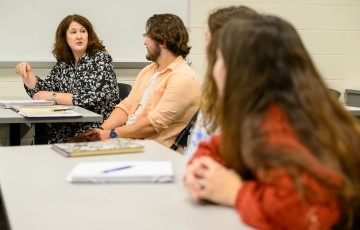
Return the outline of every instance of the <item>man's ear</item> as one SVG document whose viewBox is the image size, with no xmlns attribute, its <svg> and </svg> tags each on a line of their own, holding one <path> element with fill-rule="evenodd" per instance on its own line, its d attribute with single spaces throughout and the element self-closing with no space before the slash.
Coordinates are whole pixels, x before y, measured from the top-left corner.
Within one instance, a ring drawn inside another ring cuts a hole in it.
<svg viewBox="0 0 360 230">
<path fill-rule="evenodd" d="M 166 49 L 167 48 L 166 43 L 164 40 L 162 43 L 159 43 L 160 47 Z"/>
</svg>

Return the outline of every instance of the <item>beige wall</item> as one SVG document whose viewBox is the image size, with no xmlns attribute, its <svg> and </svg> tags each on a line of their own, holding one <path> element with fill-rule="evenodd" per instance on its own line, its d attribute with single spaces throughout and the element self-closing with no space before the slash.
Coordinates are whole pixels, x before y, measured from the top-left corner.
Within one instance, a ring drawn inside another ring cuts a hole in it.
<svg viewBox="0 0 360 230">
<path fill-rule="evenodd" d="M 190 18 L 191 40 L 193 47 L 190 58 L 193 62 L 192 66 L 200 76 L 203 76 L 204 70 L 204 28 L 208 14 L 212 9 L 230 5 L 241 4 L 251 7 L 261 13 L 274 14 L 283 17 L 293 24 L 300 34 L 314 61 L 329 87 L 336 89 L 343 93 L 345 88 L 356 89 L 360 89 L 360 0 L 250 0 L 246 1 L 232 0 L 190 0 Z"/>
<path fill-rule="evenodd" d="M 220 7 L 243 4 L 263 13 L 275 14 L 284 18 L 290 22 L 297 28 L 305 43 L 319 70 L 330 87 L 338 90 L 343 93 L 345 88 L 356 89 L 360 89 L 360 0 L 250 0 L 246 1 L 232 0 L 223 1 L 217 0 L 190 0 L 189 26 L 192 49 L 189 58 L 192 62 L 192 66 L 202 80 L 203 78 L 205 65 L 204 50 L 204 30 L 209 11 Z M 23 98 L 27 96 L 24 91 L 20 77 L 15 75 L 13 66 L 6 68 L 0 68 L 0 98 L 17 97 Z M 137 69 L 117 69 L 116 72 L 119 81 L 123 82 L 132 83 L 139 70 Z M 35 73 L 40 76 L 46 76 L 50 70 L 48 69 L 34 69 Z M 7 129 L 0 125 L 0 144 L 2 137 L 7 134 Z"/>
</svg>

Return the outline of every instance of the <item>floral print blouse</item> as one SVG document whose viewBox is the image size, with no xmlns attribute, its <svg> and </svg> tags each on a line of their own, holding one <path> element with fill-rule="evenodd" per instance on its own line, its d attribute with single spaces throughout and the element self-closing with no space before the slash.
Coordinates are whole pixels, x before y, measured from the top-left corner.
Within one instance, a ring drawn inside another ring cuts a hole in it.
<svg viewBox="0 0 360 230">
<path fill-rule="evenodd" d="M 31 98 L 37 91 L 49 91 L 63 93 L 69 93 L 73 94 L 72 100 L 73 104 L 102 115 L 105 121 L 119 101 L 119 91 L 113 65 L 111 56 L 105 51 L 100 51 L 91 56 L 86 53 L 79 59 L 77 67 L 72 63 L 58 61 L 52 69 L 50 73 L 44 80 L 38 77 L 36 85 L 34 89 L 30 89 L 23 85 Z M 53 123 L 48 125 L 48 143 L 54 143 L 65 142 L 74 136 L 83 132 L 87 129 L 98 127 L 100 123 Z"/>
</svg>

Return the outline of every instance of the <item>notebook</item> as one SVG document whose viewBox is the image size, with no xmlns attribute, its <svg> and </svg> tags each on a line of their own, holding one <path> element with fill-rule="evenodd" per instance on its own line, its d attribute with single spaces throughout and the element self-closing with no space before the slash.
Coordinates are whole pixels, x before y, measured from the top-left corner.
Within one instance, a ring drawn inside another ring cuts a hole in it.
<svg viewBox="0 0 360 230">
<path fill-rule="evenodd" d="M 174 173 L 171 161 L 108 161 L 106 162 L 88 162 L 78 163 L 68 175 L 66 179 L 68 182 L 75 183 L 166 183 L 174 181 Z"/>
<path fill-rule="evenodd" d="M 84 156 L 103 155 L 111 154 L 128 153 L 135 153 L 144 151 L 144 146 L 131 139 L 121 138 L 114 138 L 116 139 L 111 139 L 103 141 L 89 142 L 64 143 L 53 144 L 51 148 L 62 155 L 66 157 L 74 157 Z"/>
</svg>

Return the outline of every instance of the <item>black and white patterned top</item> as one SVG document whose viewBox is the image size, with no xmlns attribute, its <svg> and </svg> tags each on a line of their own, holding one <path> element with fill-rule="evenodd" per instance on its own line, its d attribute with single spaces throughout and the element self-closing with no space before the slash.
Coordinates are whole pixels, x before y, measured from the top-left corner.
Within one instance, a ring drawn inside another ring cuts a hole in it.
<svg viewBox="0 0 360 230">
<path fill-rule="evenodd" d="M 103 115 L 104 121 L 108 117 L 116 105 L 119 101 L 119 91 L 116 76 L 112 62 L 112 57 L 106 52 L 100 51 L 91 56 L 84 54 L 79 60 L 76 69 L 73 63 L 69 63 L 58 61 L 52 69 L 50 73 L 44 80 L 38 77 L 36 85 L 34 89 L 30 89 L 23 85 L 31 98 L 37 91 L 50 91 L 64 93 L 69 93 L 73 94 L 72 100 L 73 104 L 84 108 L 99 114 Z M 48 125 L 48 137 L 49 143 L 54 143 L 65 142 L 74 136 L 83 132 L 87 129 L 98 127 L 100 123 L 54 123 Z"/>
</svg>

